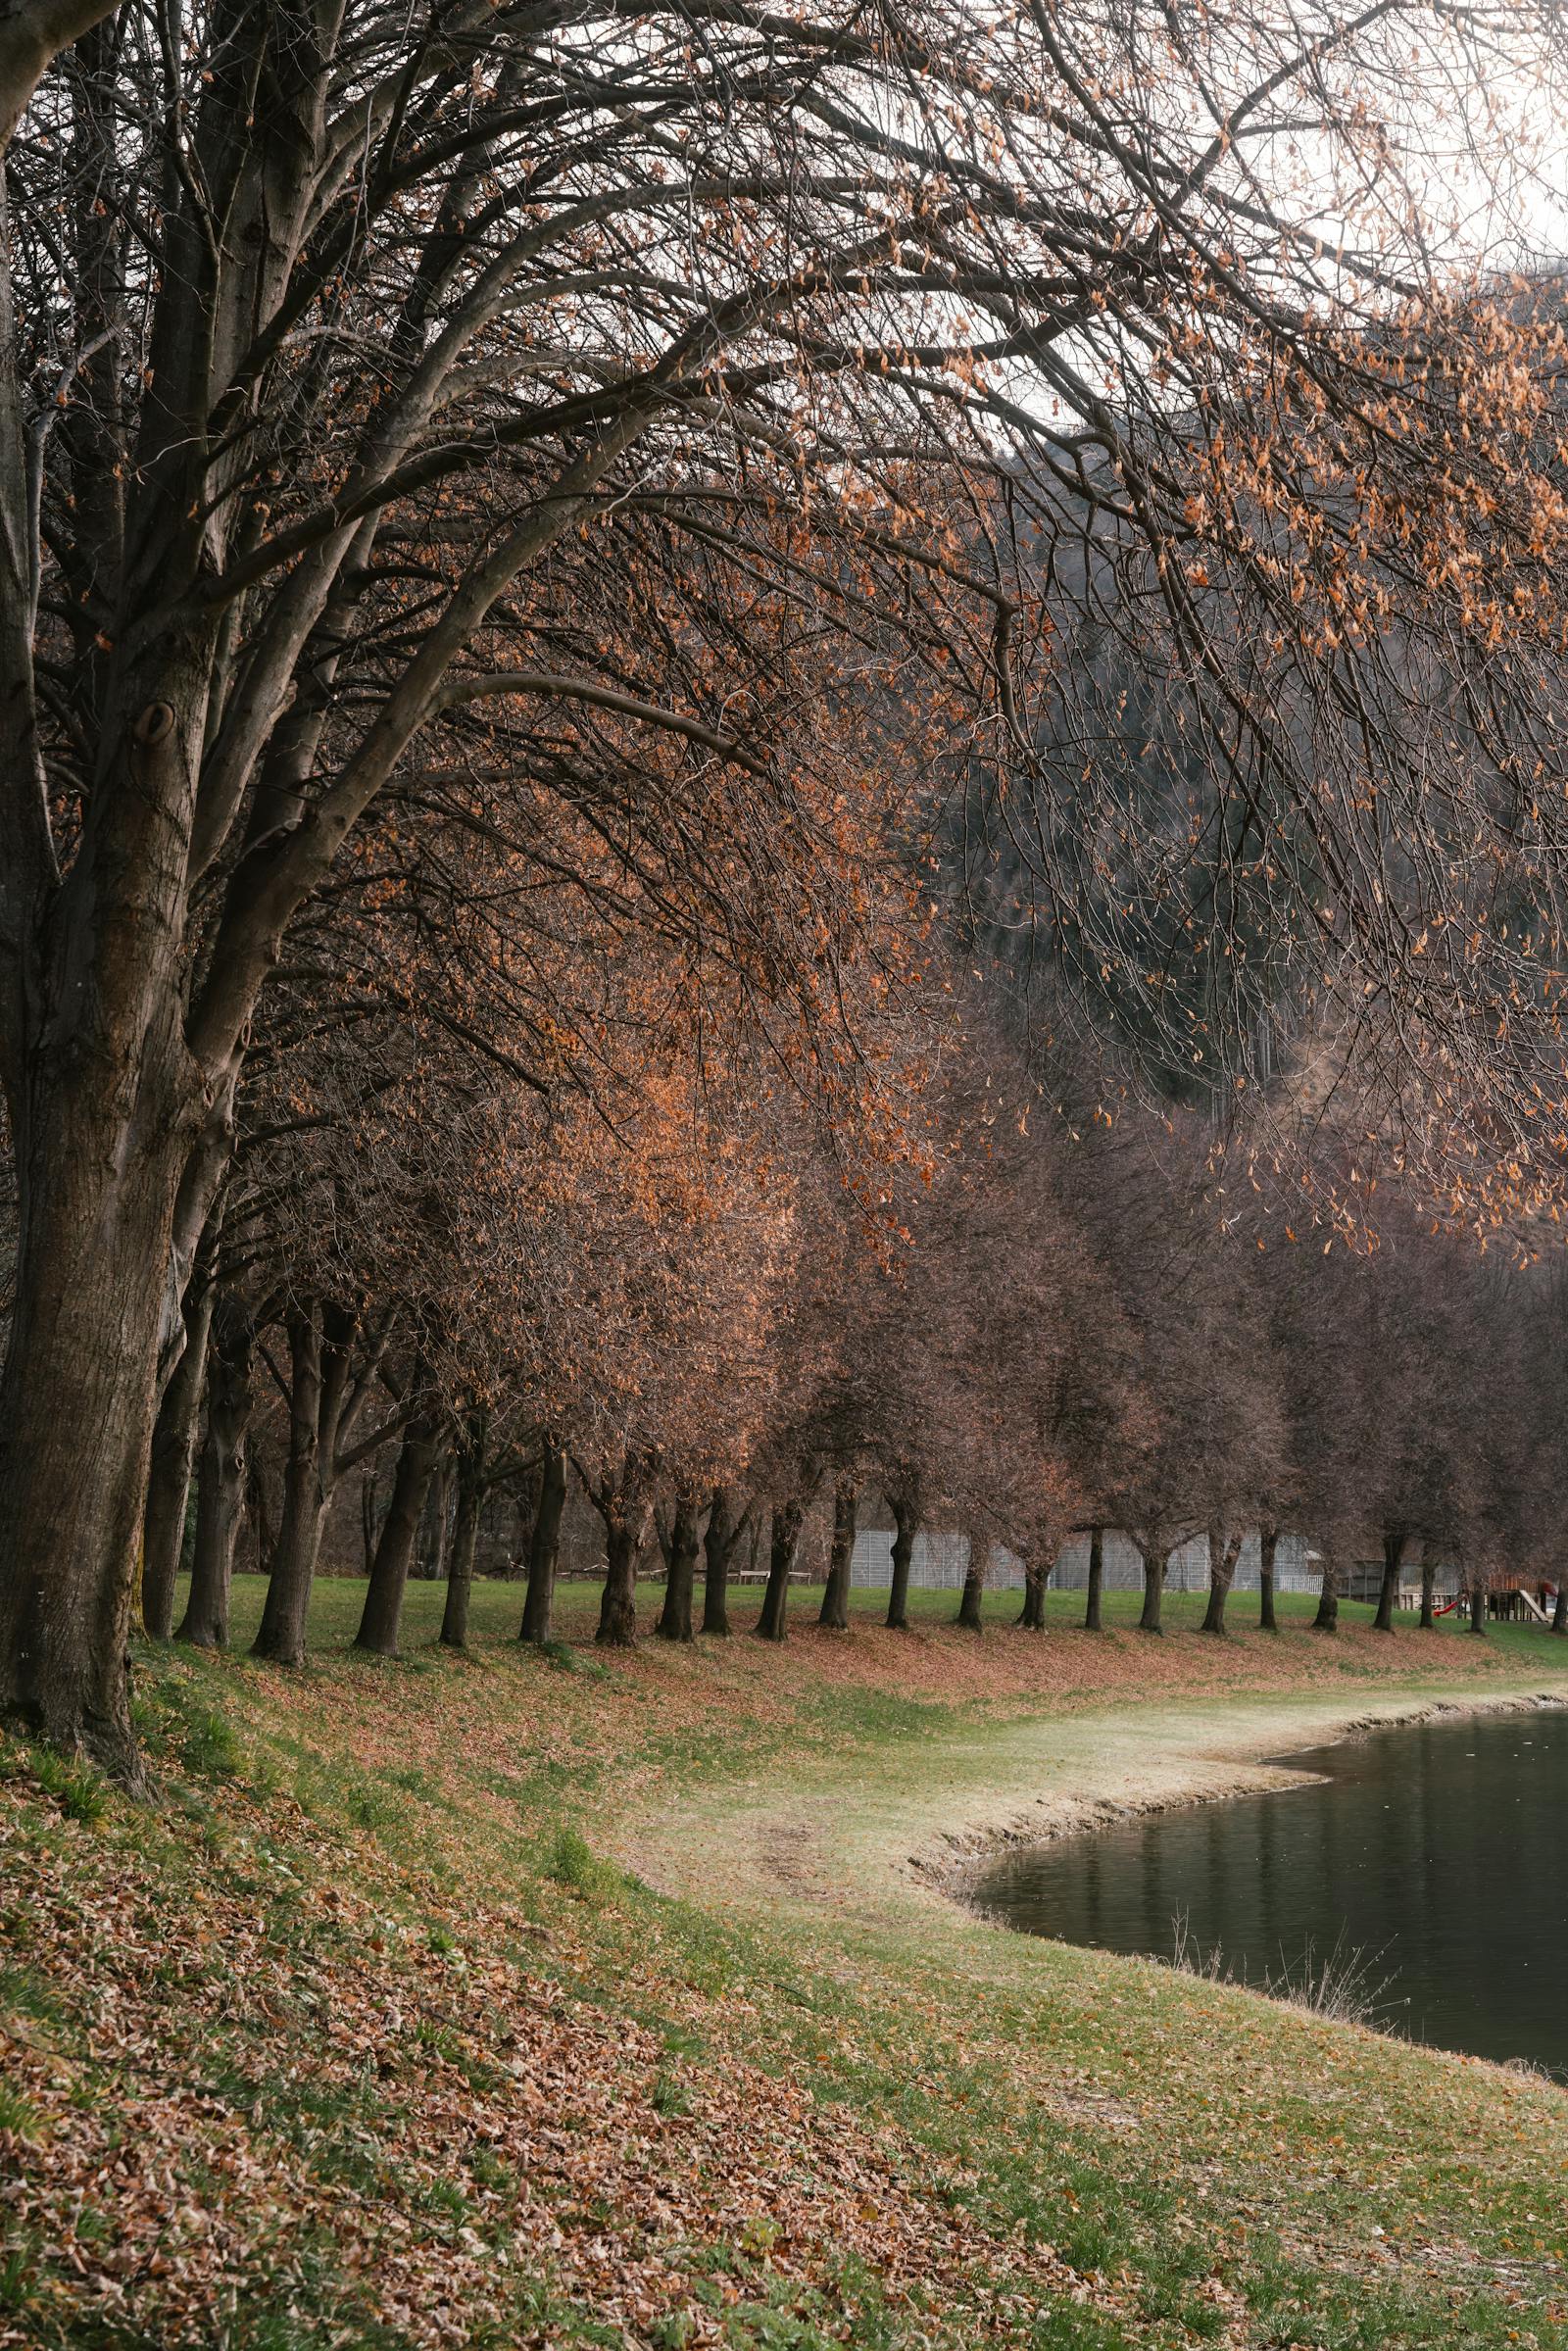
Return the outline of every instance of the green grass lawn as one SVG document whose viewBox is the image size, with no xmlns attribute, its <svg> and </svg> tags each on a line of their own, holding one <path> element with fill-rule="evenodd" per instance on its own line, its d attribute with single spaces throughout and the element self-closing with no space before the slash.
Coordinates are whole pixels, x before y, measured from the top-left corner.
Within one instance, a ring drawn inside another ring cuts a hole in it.
<svg viewBox="0 0 1568 2351">
<path fill-rule="evenodd" d="M 24 1749 L 7 1750 L 3 1987 L 13 2036 L 0 2108 L 0 2345 L 136 2351 L 221 2343 L 227 2351 L 394 2351 L 424 2342 L 954 2351 L 972 2343 L 1312 2351 L 1568 2343 L 1568 2107 L 1552 2084 L 1394 2042 L 1154 1966 L 1002 1934 L 952 1904 L 844 1883 L 826 1896 L 790 1874 L 705 1877 L 704 1841 L 810 1794 L 852 1830 L 871 1791 L 941 1792 L 1069 1712 L 1082 1740 L 1117 1706 L 1155 1734 L 1166 1705 L 1214 1722 L 1274 1699 L 1248 1672 L 1429 1684 L 1465 1665 L 1481 1687 L 1544 1686 L 1567 1646 L 1522 1627 L 1377 1642 L 1349 1606 L 1339 1646 L 1308 1637 L 1294 1599 L 1280 1641 L 1202 1641 L 1174 1594 L 1167 1642 L 1070 1632 L 1082 1595 L 1051 1595 L 1052 1641 L 1004 1633 L 1017 1596 L 989 1594 L 986 1641 L 947 1630 L 956 1594 L 916 1594 L 919 1632 L 906 1650 L 874 1628 L 880 1595 L 856 1594 L 857 1634 L 595 1654 L 591 1587 L 562 1589 L 559 1646 L 543 1656 L 516 1643 L 517 1587 L 479 1585 L 470 1656 L 439 1652 L 440 1587 L 412 1586 L 401 1661 L 349 1654 L 364 1586 L 323 1580 L 312 1609 L 313 1663 L 294 1676 L 244 1658 L 261 1586 L 239 1579 L 231 1654 L 137 1649 L 136 1707 L 164 1790 L 152 1809 Z M 662 1891 L 625 1858 L 643 1842 L 692 1857 L 677 1888 Z M 519 2071 L 548 2018 L 559 2097 Z M 621 2087 L 598 2100 L 569 2086 L 598 2069 Z M 1127 1688 L 1143 1662 L 1190 1688 Z M 621 2309 L 614 2280 L 636 2275 L 647 2308 Z M 544 2119 L 509 2153 L 513 2108 Z M 1137 1594 L 1108 1594 L 1114 1627 L 1136 1616 Z"/>
<path fill-rule="evenodd" d="M 318 1643 L 353 1639 L 366 1594 L 362 1577 L 319 1579 L 312 1604 L 312 1639 Z M 475 1640 L 495 1640 L 516 1632 L 522 1611 L 522 1584 L 480 1579 L 472 1587 L 471 1621 Z M 599 1582 L 565 1577 L 556 1589 L 556 1629 L 564 1640 L 591 1639 L 599 1615 Z M 406 1588 L 403 1644 L 406 1649 L 436 1639 L 444 1606 L 444 1584 L 415 1580 Z M 936 1627 L 956 1620 L 959 1592 L 914 1589 L 908 1594 L 908 1614 L 917 1625 Z M 241 1575 L 234 1582 L 234 1639 L 248 1642 L 260 1619 L 264 1579 Z M 1201 1623 L 1207 1594 L 1167 1591 L 1162 1604 L 1165 1627 L 1172 1632 L 1195 1630 Z M 1081 1592 L 1046 1590 L 1047 1633 L 1081 1628 L 1086 1595 Z M 1136 1628 L 1142 1605 L 1141 1591 L 1106 1591 L 1102 1597 L 1104 1622 L 1109 1629 Z M 991 1589 L 982 1594 L 984 1624 L 1002 1629 L 1015 1625 L 1021 1603 L 1020 1592 Z M 852 1623 L 881 1624 L 886 1614 L 887 1591 L 856 1588 L 848 1602 Z M 1540 1644 L 1541 1627 L 1494 1623 L 1487 1636 L 1501 1647 L 1527 1654 Z M 732 1586 L 728 1601 L 735 1632 L 749 1631 L 760 1605 L 761 1586 Z M 792 1586 L 789 1620 L 799 1630 L 813 1624 L 821 1598 L 821 1586 Z M 1317 1611 L 1316 1594 L 1280 1593 L 1275 1606 L 1283 1625 L 1308 1625 Z M 636 1587 L 639 1628 L 651 1632 L 662 1601 L 662 1582 L 644 1579 Z M 1229 1627 L 1240 1634 L 1253 1628 L 1258 1604 L 1256 1592 L 1236 1592 L 1228 1608 Z M 1370 1626 L 1376 1610 L 1368 1603 L 1341 1600 L 1341 1619 L 1347 1628 Z M 1438 1620 L 1440 1636 L 1469 1639 L 1466 1624 L 1456 1612 Z M 1413 1630 L 1415 1614 L 1399 1612 L 1396 1626 Z"/>
</svg>

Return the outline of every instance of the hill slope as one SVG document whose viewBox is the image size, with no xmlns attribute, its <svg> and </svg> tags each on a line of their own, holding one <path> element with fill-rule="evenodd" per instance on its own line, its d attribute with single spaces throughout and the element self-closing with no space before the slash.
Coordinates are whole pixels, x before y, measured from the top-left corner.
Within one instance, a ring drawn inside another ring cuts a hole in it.
<svg viewBox="0 0 1568 2351">
<path fill-rule="evenodd" d="M 956 1634 L 934 1620 L 903 1641 L 873 1630 L 602 1659 L 567 1643 L 541 1658 L 509 1640 L 515 1594 L 485 1588 L 474 1653 L 452 1659 L 429 1645 L 432 1592 L 413 1594 L 409 1655 L 389 1668 L 345 1653 L 356 1590 L 323 1588 L 318 1661 L 301 1677 L 172 1650 L 138 1660 L 139 1710 L 164 1791 L 156 1811 L 14 1745 L 0 1787 L 6 2068 L 0 2098 L 0 2343 L 36 2347 L 514 2345 L 1250 2345 L 1495 2344 L 1568 2341 L 1561 2195 L 1568 2169 L 1568 2105 L 1551 2084 L 1396 2043 L 1166 1970 L 1001 1935 L 883 1868 L 890 1790 L 929 1824 L 971 1805 L 988 1773 L 1012 1789 L 1044 1731 L 1087 1786 L 1101 1723 L 1211 1724 L 1402 1702 L 1437 1684 L 1484 1697 L 1550 1683 L 1561 1647 L 1541 1637 L 1281 1640 Z M 788 1822 L 809 1801 L 820 1866 L 757 1869 L 748 1821 Z M 581 1631 L 588 1595 L 565 1595 L 566 1628 Z"/>
</svg>

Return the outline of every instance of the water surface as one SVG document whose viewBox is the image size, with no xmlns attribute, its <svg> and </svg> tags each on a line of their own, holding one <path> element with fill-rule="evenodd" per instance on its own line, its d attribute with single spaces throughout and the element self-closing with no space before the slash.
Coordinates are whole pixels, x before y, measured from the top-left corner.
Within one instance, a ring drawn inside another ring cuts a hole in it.
<svg viewBox="0 0 1568 2351">
<path fill-rule="evenodd" d="M 1568 2078 L 1568 1709 L 1434 1720 L 1283 1759 L 1324 1776 L 1318 1784 L 1197 1806 L 1014 1852 L 988 1867 L 975 1897 L 1017 1929 L 1120 1953 L 1174 1956 L 1180 1936 L 1203 1955 L 1220 1950 L 1228 1973 L 1255 1984 L 1300 1974 L 1306 1952 L 1357 1951 L 1382 1990 L 1383 2021 L 1416 2039 L 1495 2059 L 1527 2057 Z"/>
</svg>

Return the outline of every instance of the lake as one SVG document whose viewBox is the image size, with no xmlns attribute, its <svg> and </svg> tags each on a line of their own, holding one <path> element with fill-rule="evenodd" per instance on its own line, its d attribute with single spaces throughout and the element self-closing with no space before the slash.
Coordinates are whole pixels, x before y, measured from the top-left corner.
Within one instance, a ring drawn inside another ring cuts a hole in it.
<svg viewBox="0 0 1568 2351">
<path fill-rule="evenodd" d="M 1281 1761 L 1324 1775 L 1317 1784 L 1181 1809 L 1010 1853 L 988 1866 L 972 1897 L 1015 1929 L 1120 1953 L 1173 1957 L 1183 1936 L 1189 1955 L 1221 1952 L 1225 1973 L 1258 1985 L 1300 1975 L 1304 1953 L 1355 1952 L 1380 1992 L 1377 2021 L 1415 2039 L 1494 2059 L 1529 2058 L 1568 2078 L 1568 1711 L 1543 1709 L 1397 1727 Z"/>
</svg>

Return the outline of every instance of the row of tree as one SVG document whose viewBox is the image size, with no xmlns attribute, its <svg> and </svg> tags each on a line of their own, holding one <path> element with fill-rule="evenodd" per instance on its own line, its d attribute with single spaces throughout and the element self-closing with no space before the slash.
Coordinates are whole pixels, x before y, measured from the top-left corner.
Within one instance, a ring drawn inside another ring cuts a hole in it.
<svg viewBox="0 0 1568 2351">
<path fill-rule="evenodd" d="M 343 1466 L 396 1422 L 400 1489 L 368 1639 L 391 1641 L 408 1518 L 431 1459 L 559 1429 L 607 1513 L 607 1635 L 626 1629 L 631 1527 L 656 1478 L 675 1510 L 742 1455 L 789 1518 L 808 1461 L 956 1496 L 1038 1559 L 1087 1491 L 1152 1530 L 1230 1500 L 1150 1467 L 1180 1416 L 1159 1320 L 1066 1180 L 1015 1151 L 1020 1086 L 955 1047 L 944 954 L 951 875 L 1079 1007 L 1209 1102 L 1319 1055 L 1377 1134 L 1397 1101 L 1412 1152 L 1463 1150 L 1479 1224 L 1553 1202 L 1568 1143 L 1557 1012 L 1568 886 L 1561 645 L 1568 613 L 1568 471 L 1558 305 L 1432 215 L 1462 176 L 1502 251 L 1528 250 L 1535 133 L 1561 119 L 1562 20 L 1554 0 L 1434 11 L 1425 0 L 1253 0 L 1225 10 L 1049 0 L 1005 19 L 974 0 L 903 7 L 476 1 L 12 0 L 0 15 L 0 1054 L 17 1229 L 0 1406 L 0 1711 L 135 1775 L 124 1657 L 140 1557 L 157 1593 L 203 1392 L 208 1516 L 221 1528 L 254 1359 L 289 1393 L 290 1470 L 267 1641 L 295 1652 L 320 1514 Z"/>
<path fill-rule="evenodd" d="M 324 1529 L 353 1473 L 385 1458 L 391 1499 L 372 1527 L 360 1644 L 391 1652 L 424 1522 L 442 1526 L 449 1642 L 464 1642 L 479 1530 L 499 1494 L 521 1507 L 525 1639 L 547 1641 L 563 1512 L 572 1484 L 598 1514 L 606 1568 L 599 1639 L 633 1639 L 637 1568 L 656 1533 L 666 1584 L 658 1632 L 690 1640 L 703 1573 L 702 1629 L 725 1631 L 731 1566 L 760 1537 L 768 1572 L 757 1630 L 780 1640 L 808 1512 L 832 1521 L 823 1623 L 844 1625 L 856 1529 L 866 1497 L 884 1499 L 895 1524 L 888 1624 L 905 1625 L 914 1540 L 923 1527 L 962 1530 L 972 1561 L 959 1620 L 978 1625 L 986 1561 L 1000 1545 L 1025 1563 L 1024 1624 L 1039 1627 L 1052 1565 L 1074 1531 L 1092 1530 L 1088 1622 L 1098 1625 L 1102 1531 L 1128 1530 L 1145 1561 L 1144 1627 L 1157 1630 L 1169 1559 L 1197 1534 L 1208 1539 L 1208 1631 L 1219 1632 L 1245 1536 L 1261 1529 L 1266 1622 L 1278 1536 L 1305 1535 L 1324 1563 L 1318 1624 L 1332 1627 L 1348 1571 L 1370 1555 L 1385 1562 L 1377 1623 L 1390 1630 L 1400 1573 L 1423 1561 L 1428 1621 L 1437 1563 L 1458 1563 L 1475 1600 L 1505 1575 L 1559 1582 L 1561 1496 L 1568 1488 L 1568 1293 L 1560 1270 L 1379 1192 L 1372 1138 L 1357 1156 L 1327 1121 L 1276 1170 L 1243 1127 L 1081 1085 L 1053 1098 L 1030 1065 L 1040 1038 L 934 986 L 881 1027 L 887 1058 L 925 1066 L 920 1127 L 874 1160 L 874 1198 L 831 1152 L 810 1106 L 735 1042 L 648 1054 L 650 1029 L 622 1012 L 644 1060 L 619 1070 L 613 1099 L 545 1100 L 408 1007 L 318 1023 L 256 1056 L 280 1074 L 248 1097 L 241 1145 L 185 1303 L 186 1346 L 159 1408 L 143 1545 L 142 1607 L 148 1631 L 168 1637 L 183 1545 L 193 1571 L 182 1633 L 224 1641 L 249 1433 L 267 1418 L 282 1479 L 258 1652 L 298 1663 Z"/>
</svg>

